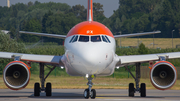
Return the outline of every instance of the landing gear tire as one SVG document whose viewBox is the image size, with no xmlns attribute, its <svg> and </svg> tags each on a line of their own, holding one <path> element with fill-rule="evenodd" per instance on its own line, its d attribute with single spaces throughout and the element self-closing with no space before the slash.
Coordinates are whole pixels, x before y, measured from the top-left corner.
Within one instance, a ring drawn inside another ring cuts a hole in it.
<svg viewBox="0 0 180 101">
<path fill-rule="evenodd" d="M 85 99 L 88 99 L 90 94 L 89 93 L 89 89 L 85 89 L 85 90 L 83 95 Z"/>
<path fill-rule="evenodd" d="M 134 97 L 134 85 L 135 84 L 131 83 L 129 85 L 129 97 Z"/>
<path fill-rule="evenodd" d="M 91 91 L 91 99 L 95 99 L 96 97 L 96 91 L 97 90 L 93 89 Z"/>
<path fill-rule="evenodd" d="M 46 96 L 51 96 L 52 92 L 51 85 L 51 83 L 47 83 L 46 86 Z"/>
<path fill-rule="evenodd" d="M 141 83 L 141 86 L 140 91 L 141 97 L 146 97 L 146 84 L 145 83 Z"/>
<path fill-rule="evenodd" d="M 34 96 L 40 96 L 40 84 L 39 83 L 35 83 L 34 86 Z"/>
</svg>

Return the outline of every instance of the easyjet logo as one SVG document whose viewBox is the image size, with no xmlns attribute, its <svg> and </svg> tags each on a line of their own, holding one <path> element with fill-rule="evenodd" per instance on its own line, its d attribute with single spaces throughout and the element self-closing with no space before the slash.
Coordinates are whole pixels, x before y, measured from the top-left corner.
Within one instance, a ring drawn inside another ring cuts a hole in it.
<svg viewBox="0 0 180 101">
<path fill-rule="evenodd" d="M 93 34 L 93 30 L 87 30 L 87 34 Z"/>
</svg>

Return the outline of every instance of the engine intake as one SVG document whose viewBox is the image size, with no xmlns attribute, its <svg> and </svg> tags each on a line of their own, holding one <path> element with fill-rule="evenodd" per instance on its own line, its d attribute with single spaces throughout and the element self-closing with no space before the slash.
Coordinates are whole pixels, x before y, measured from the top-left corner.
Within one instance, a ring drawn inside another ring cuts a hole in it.
<svg viewBox="0 0 180 101">
<path fill-rule="evenodd" d="M 26 87 L 30 79 L 30 67 L 29 67 L 24 63 L 20 61 L 15 61 L 11 62 L 7 65 L 6 66 L 4 69 L 3 74 L 3 78 L 5 83 L 7 87 L 13 90 L 18 90 L 23 88 Z"/>
<path fill-rule="evenodd" d="M 175 83 L 177 79 L 177 73 L 176 69 L 173 64 L 169 63 L 171 62 L 164 61 L 160 61 L 155 64 L 153 66 L 150 72 L 150 76 L 151 82 L 153 85 L 153 86 L 157 88 L 157 89 L 164 90 L 171 88 Z"/>
</svg>

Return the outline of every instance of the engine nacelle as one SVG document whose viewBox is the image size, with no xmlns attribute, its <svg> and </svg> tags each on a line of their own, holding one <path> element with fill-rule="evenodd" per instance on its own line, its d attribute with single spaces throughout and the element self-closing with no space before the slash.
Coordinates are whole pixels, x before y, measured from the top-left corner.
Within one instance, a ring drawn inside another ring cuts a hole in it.
<svg viewBox="0 0 180 101">
<path fill-rule="evenodd" d="M 155 64 L 153 66 L 150 72 L 150 78 L 151 82 L 155 88 L 159 89 L 160 90 L 166 90 L 171 88 L 175 83 L 177 79 L 177 71 L 173 64 L 169 63 L 171 62 L 164 61 L 160 61 Z"/>
<path fill-rule="evenodd" d="M 29 82 L 30 78 L 30 67 L 29 67 L 24 63 L 20 61 L 15 61 L 11 62 L 7 65 L 6 66 L 4 69 L 3 74 L 4 83 L 5 83 L 7 87 L 13 90 L 19 90 L 26 87 Z"/>
</svg>

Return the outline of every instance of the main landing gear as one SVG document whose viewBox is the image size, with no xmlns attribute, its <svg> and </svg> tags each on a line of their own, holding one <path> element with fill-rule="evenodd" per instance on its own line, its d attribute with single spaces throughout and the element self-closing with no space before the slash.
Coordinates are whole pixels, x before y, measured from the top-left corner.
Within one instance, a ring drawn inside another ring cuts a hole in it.
<svg viewBox="0 0 180 101">
<path fill-rule="evenodd" d="M 41 83 L 41 88 L 39 83 L 35 83 L 34 86 L 34 96 L 40 96 L 40 92 L 43 91 L 47 92 L 46 93 L 46 96 L 51 96 L 52 94 L 52 90 L 51 83 L 46 83 L 46 87 L 45 89 L 44 84 L 46 79 L 49 75 L 55 68 L 57 66 L 52 67 L 54 68 L 49 68 L 51 69 L 47 75 L 48 76 L 44 77 L 44 64 L 43 63 L 39 63 L 40 67 L 40 77 L 39 75 Z"/>
<path fill-rule="evenodd" d="M 83 95 L 85 99 L 89 99 L 87 98 L 91 97 L 91 99 L 95 99 L 96 97 L 96 90 L 95 89 L 91 89 L 93 84 L 92 81 L 93 78 L 91 76 L 87 78 L 88 80 L 87 86 L 88 85 L 89 86 L 87 90 L 86 88 L 84 91 L 84 94 Z"/>
<path fill-rule="evenodd" d="M 140 63 L 136 63 L 136 77 L 133 75 L 129 68 L 125 67 L 131 75 L 135 80 L 135 85 L 136 83 L 135 87 L 137 88 L 134 88 L 134 83 L 130 83 L 129 86 L 129 97 L 134 97 L 134 93 L 137 92 L 139 92 L 141 97 L 146 97 L 146 84 L 145 83 L 141 83 L 141 85 L 139 89 L 140 76 L 141 78 L 140 71 L 140 66 L 141 64 Z"/>
</svg>

